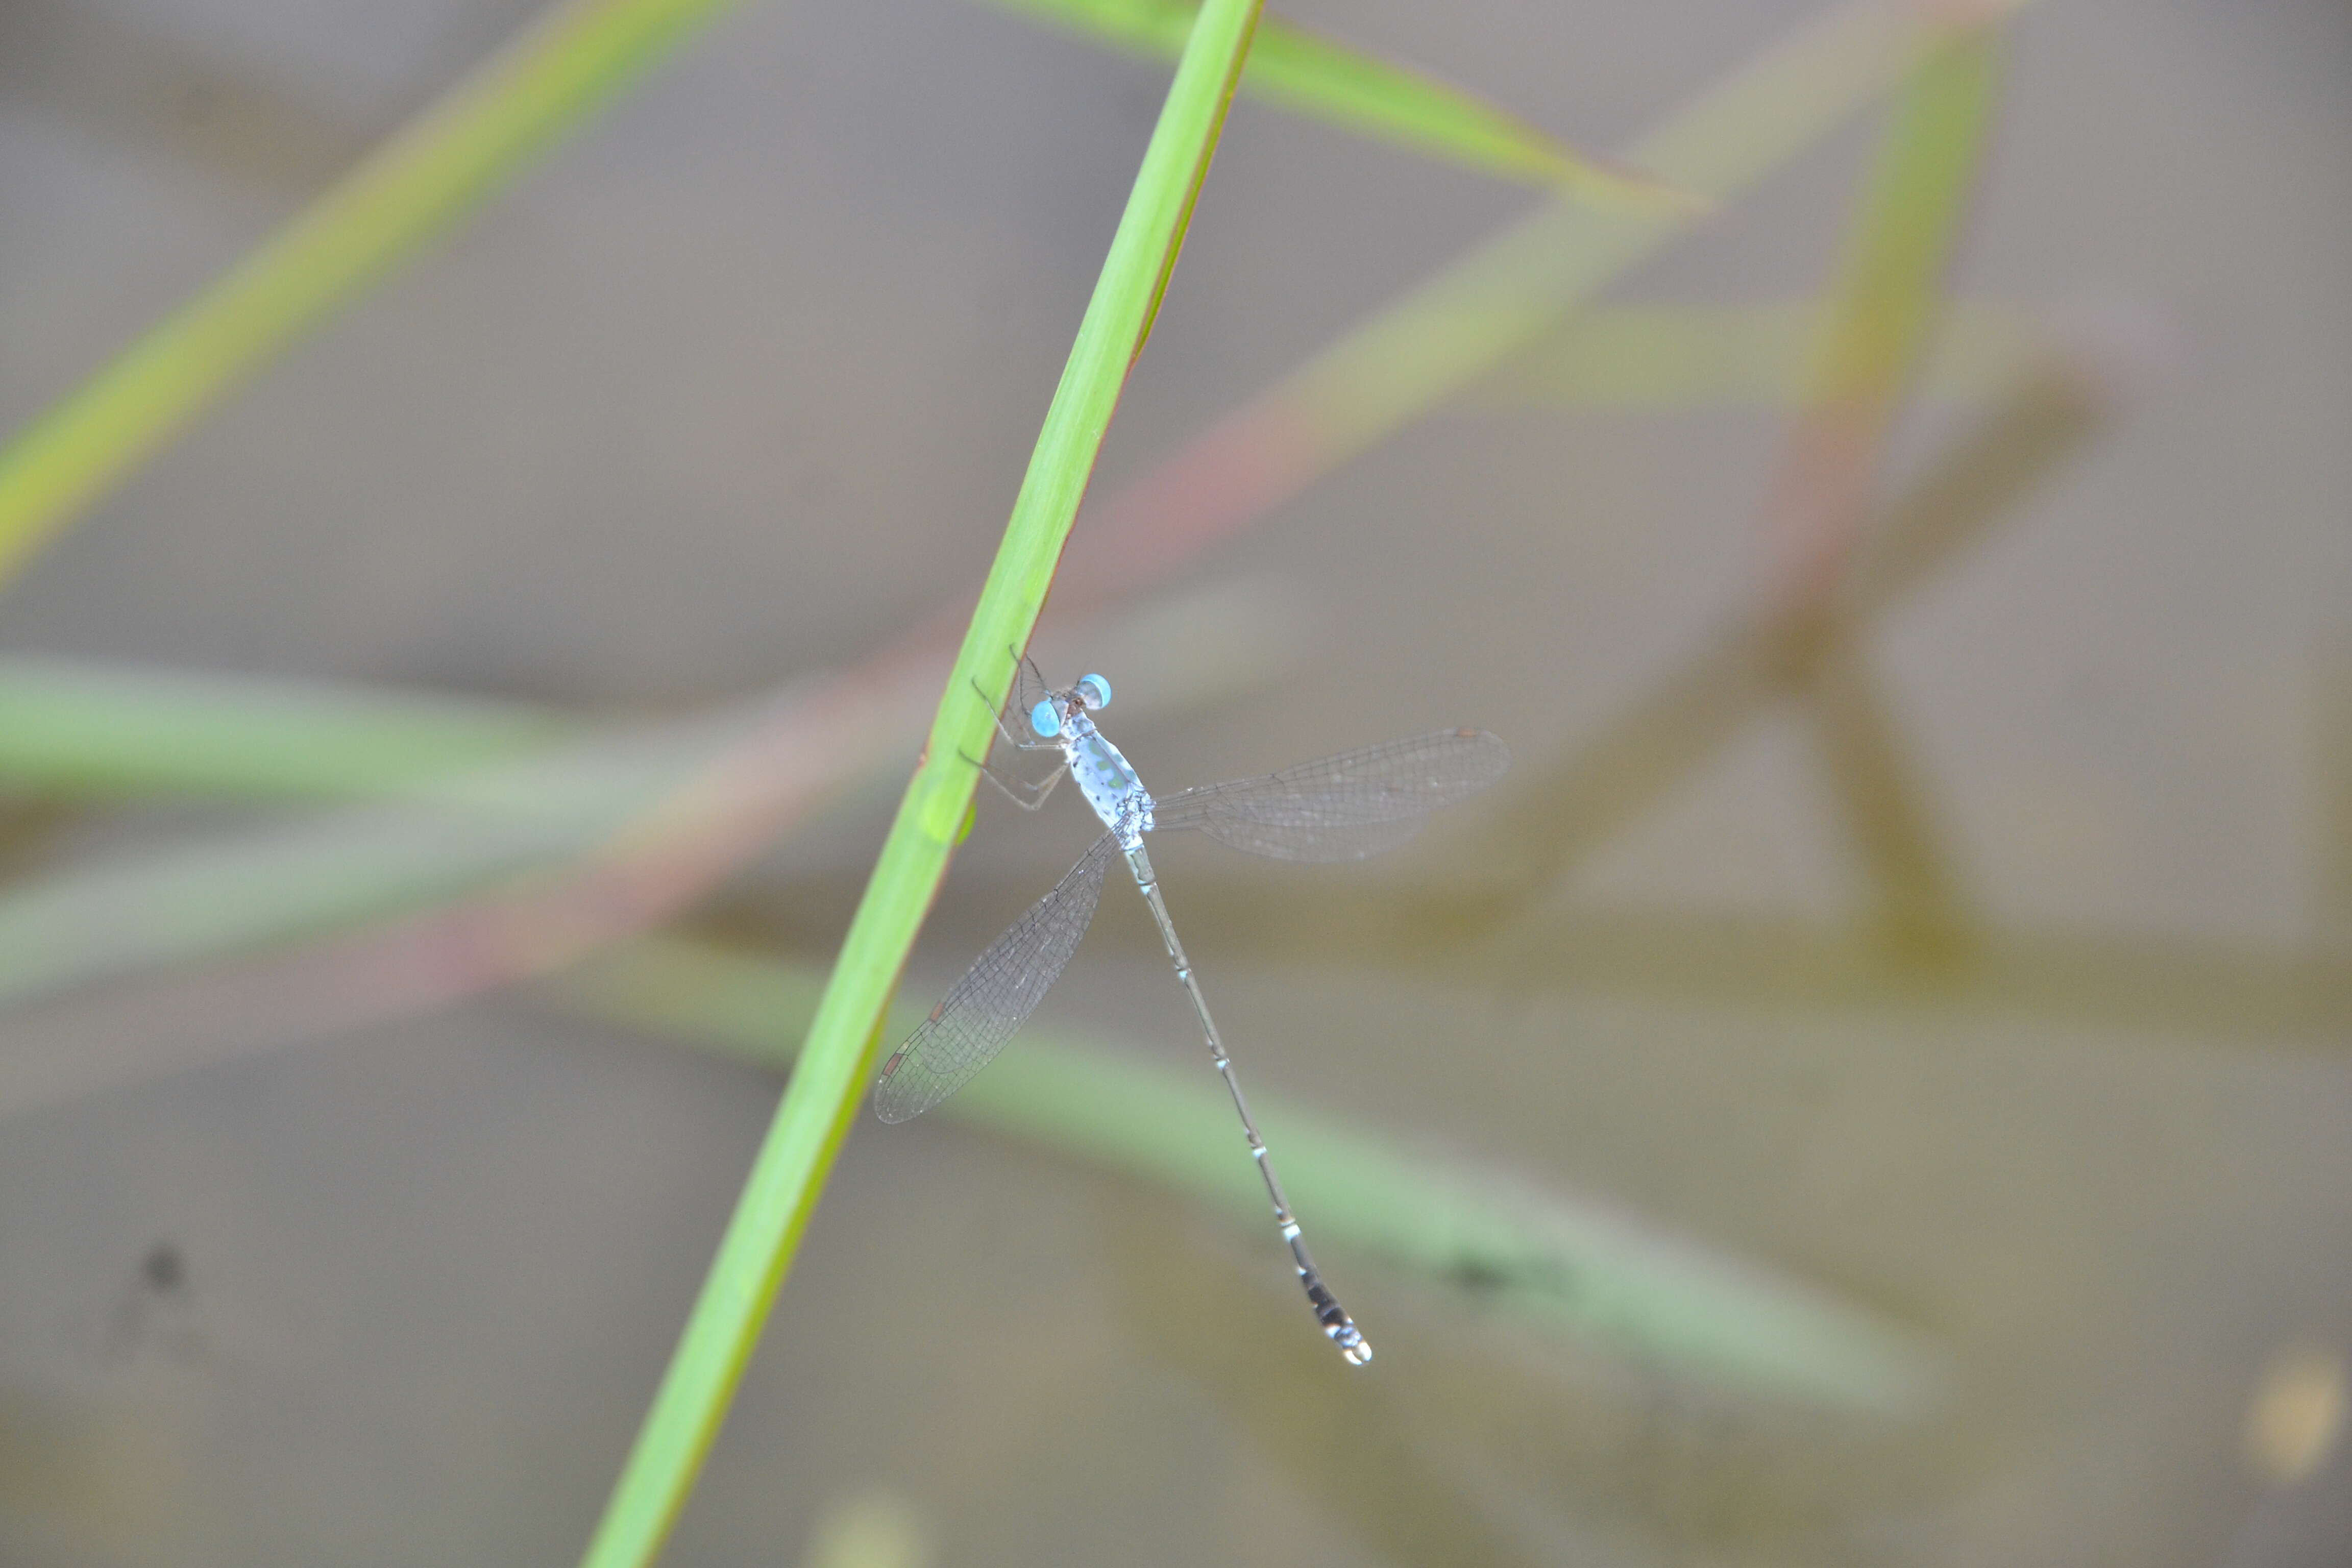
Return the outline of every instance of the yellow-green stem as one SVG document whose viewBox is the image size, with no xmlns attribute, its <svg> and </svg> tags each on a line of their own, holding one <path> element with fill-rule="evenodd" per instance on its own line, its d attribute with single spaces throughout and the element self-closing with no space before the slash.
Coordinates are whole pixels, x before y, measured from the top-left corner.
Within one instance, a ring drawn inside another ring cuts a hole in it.
<svg viewBox="0 0 2352 1568">
<path fill-rule="evenodd" d="M 633 1568 L 652 1562 L 688 1497 L 859 1103 L 899 973 L 940 880 L 978 781 L 969 757 L 984 754 L 993 716 L 1013 680 L 1013 653 L 1031 632 L 1129 368 L 1150 328 L 1256 24 L 1262 0 L 1206 0 L 1189 39 L 1059 384 L 935 720 L 922 763 L 910 781 L 813 1021 L 804 1047 L 584 1562 L 586 1568 Z"/>
</svg>

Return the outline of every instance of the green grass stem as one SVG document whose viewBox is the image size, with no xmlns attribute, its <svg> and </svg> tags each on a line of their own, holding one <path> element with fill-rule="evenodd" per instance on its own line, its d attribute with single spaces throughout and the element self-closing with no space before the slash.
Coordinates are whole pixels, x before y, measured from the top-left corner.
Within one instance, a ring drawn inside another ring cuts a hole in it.
<svg viewBox="0 0 2352 1568">
<path fill-rule="evenodd" d="M 1013 650 L 1026 646 L 1129 369 L 1147 337 L 1222 126 L 1260 10 L 1260 0 L 1206 0 L 1180 62 L 931 727 L 925 752 L 907 790 L 813 1019 L 804 1047 L 672 1358 L 583 1561 L 589 1568 L 650 1563 L 683 1507 L 860 1101 L 897 981 L 971 806 L 979 773 L 968 758 L 983 755 L 1013 675 Z"/>
</svg>

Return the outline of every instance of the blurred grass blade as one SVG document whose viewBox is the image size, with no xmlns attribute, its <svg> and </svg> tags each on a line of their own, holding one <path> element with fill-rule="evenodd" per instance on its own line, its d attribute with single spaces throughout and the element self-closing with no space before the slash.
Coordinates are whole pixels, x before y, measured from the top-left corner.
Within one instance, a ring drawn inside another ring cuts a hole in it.
<svg viewBox="0 0 2352 1568">
<path fill-rule="evenodd" d="M 1783 1397 L 1885 1414 L 1916 1413 L 1940 1388 L 1937 1360 L 1916 1338 L 1821 1293 L 1651 1231 L 1628 1218 L 1460 1163 L 1405 1153 L 1380 1141 L 1275 1102 L 1259 1118 L 1282 1150 L 1291 1194 L 1314 1213 L 1320 1240 L 1369 1254 L 1441 1283 L 1475 1287 L 1482 1308 L 1509 1311 L 1556 1331 L 1573 1331 L 1679 1374 Z M 939 1113 L 1174 1188 L 1253 1225 L 1263 1221 L 1264 1195 L 1250 1167 L 1232 1150 L 1232 1109 L 1209 1076 L 1052 1041 L 1048 1033 L 1031 1029 Z M 812 972 L 685 940 L 654 938 L 623 946 L 540 987 L 554 1005 L 698 1042 L 772 1068 L 787 1063 L 791 1032 L 812 1015 L 819 985 Z M 908 1007 L 885 1027 L 891 1038 L 920 1019 Z"/>
<path fill-rule="evenodd" d="M 1797 407 L 1810 395 L 1830 310 L 1827 303 L 1810 301 L 1747 306 L 1600 306 L 1579 313 L 1471 387 L 1465 400 L 1480 413 L 1527 408 L 1662 413 L 1720 406 Z M 2005 393 L 2040 349 L 2040 333 L 2024 310 L 1986 301 L 1948 301 L 1925 352 L 1914 392 L 1926 402 L 1951 405 L 1982 405 Z"/>
<path fill-rule="evenodd" d="M 429 782 L 465 770 L 530 755 L 580 734 L 581 725 L 543 709 L 480 699 L 20 655 L 0 657 L 0 787 L 69 796 L 167 793 L 237 799 L 326 801 L 434 795 Z"/>
<path fill-rule="evenodd" d="M 395 782 L 384 794 L 406 796 L 397 804 L 360 806 L 208 838 L 190 846 L 25 879 L 0 891 L 0 1009 L 136 970 L 238 954 L 271 942 L 451 898 L 486 882 L 583 855 L 705 776 L 758 727 L 762 713 L 754 707 L 595 736 L 541 756 Z M 209 786 L 224 775 L 208 762 L 255 730 L 251 706 L 213 733 L 182 711 L 144 734 L 124 726 L 109 755 L 121 768 L 117 780 L 195 777 Z M 311 784 L 411 726 L 398 714 L 384 733 L 367 730 L 368 715 L 341 710 L 322 766 L 280 767 Z M 854 766 L 866 762 L 854 737 L 844 737 L 840 754 Z M 193 770 L 168 759 L 182 742 Z"/>
<path fill-rule="evenodd" d="M 1828 308 L 1805 410 L 1773 490 L 1769 511 L 1790 593 L 1815 599 L 1827 591 L 1866 514 L 1888 436 L 1937 323 L 1940 290 L 1989 137 L 1998 79 L 2000 27 L 1989 24 L 1958 35 L 1927 54 L 1899 93 L 1875 165 L 1856 210 Z"/>
<path fill-rule="evenodd" d="M 910 1501 L 895 1491 L 876 1488 L 831 1500 L 818 1516 L 801 1562 L 801 1568 L 930 1568 L 939 1556 L 935 1539 Z"/>
<path fill-rule="evenodd" d="M 1599 207 L 1640 211 L 1696 210 L 1706 204 L 1633 170 L 1580 153 L 1517 118 L 1428 76 L 1369 56 L 1274 16 L 1262 21 L 1240 84 L 1243 92 L 1299 114 L 1507 180 L 1555 186 Z M 1148 56 L 1172 58 L 1181 47 L 1197 8 L 1190 0 L 992 0 L 1032 18 Z"/>
<path fill-rule="evenodd" d="M 1130 365 L 1142 347 L 1218 138 L 1263 0 L 1206 0 L 1192 28 L 1046 416 L 1001 545 L 941 697 L 922 760 L 910 781 L 808 1031 L 807 1040 L 647 1415 L 583 1561 L 591 1568 L 635 1568 L 653 1561 L 685 1501 L 860 1101 L 898 976 L 971 806 L 979 773 L 969 758 L 983 755 L 1013 675 L 1013 651 L 1027 643 Z"/>
<path fill-rule="evenodd" d="M 36 548 L 170 441 L 186 424 L 308 329 L 528 163 L 561 132 L 604 102 L 720 9 L 728 0 L 564 0 L 419 116 L 277 233 L 0 448 L 0 582 L 14 574 Z"/>
</svg>

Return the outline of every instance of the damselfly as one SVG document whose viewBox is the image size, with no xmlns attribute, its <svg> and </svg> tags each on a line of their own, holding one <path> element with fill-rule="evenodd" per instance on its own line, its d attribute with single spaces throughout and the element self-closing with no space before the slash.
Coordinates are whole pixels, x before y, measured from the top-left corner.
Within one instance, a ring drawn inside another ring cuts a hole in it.
<svg viewBox="0 0 2352 1568">
<path fill-rule="evenodd" d="M 1022 741 L 998 720 L 998 730 L 1016 749 L 1059 751 L 1062 763 L 1044 780 L 1016 788 L 982 770 L 1024 809 L 1037 809 L 1065 775 L 1072 776 L 1108 830 L 1054 889 L 987 950 L 882 1068 L 874 1095 L 876 1111 L 886 1123 L 907 1121 L 946 1100 L 988 1064 L 1036 1006 L 1070 960 L 1096 910 L 1105 874 L 1114 858 L 1124 858 L 1151 911 L 1177 976 L 1196 1013 L 1213 1062 L 1229 1090 L 1308 1300 L 1325 1331 L 1354 1365 L 1370 1362 L 1372 1350 L 1326 1285 L 1313 1261 L 1166 907 L 1142 840 L 1148 833 L 1194 830 L 1250 853 L 1295 861 L 1351 861 L 1392 847 L 1412 836 L 1430 811 L 1463 799 L 1499 779 L 1510 759 L 1503 742 L 1481 730 L 1449 730 L 1354 751 L 1263 776 L 1201 786 L 1157 801 L 1090 717 L 1112 700 L 1108 681 L 1092 673 L 1066 689 L 1050 689 L 1024 659 L 1016 698 L 1034 738 Z"/>
</svg>

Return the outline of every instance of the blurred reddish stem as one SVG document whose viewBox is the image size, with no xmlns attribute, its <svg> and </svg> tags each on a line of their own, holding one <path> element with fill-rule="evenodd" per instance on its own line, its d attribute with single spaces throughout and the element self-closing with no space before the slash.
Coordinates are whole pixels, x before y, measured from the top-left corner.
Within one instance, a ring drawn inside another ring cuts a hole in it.
<svg viewBox="0 0 2352 1568">
<path fill-rule="evenodd" d="M 2000 23 L 1988 21 L 1930 50 L 1900 93 L 1871 179 L 1861 198 L 1832 290 L 1811 392 L 1768 502 L 1768 518 L 1784 590 L 1795 600 L 1817 604 L 1827 598 L 1872 500 L 1890 434 L 1941 313 L 1941 292 L 1989 135 L 1999 71 Z"/>
</svg>

